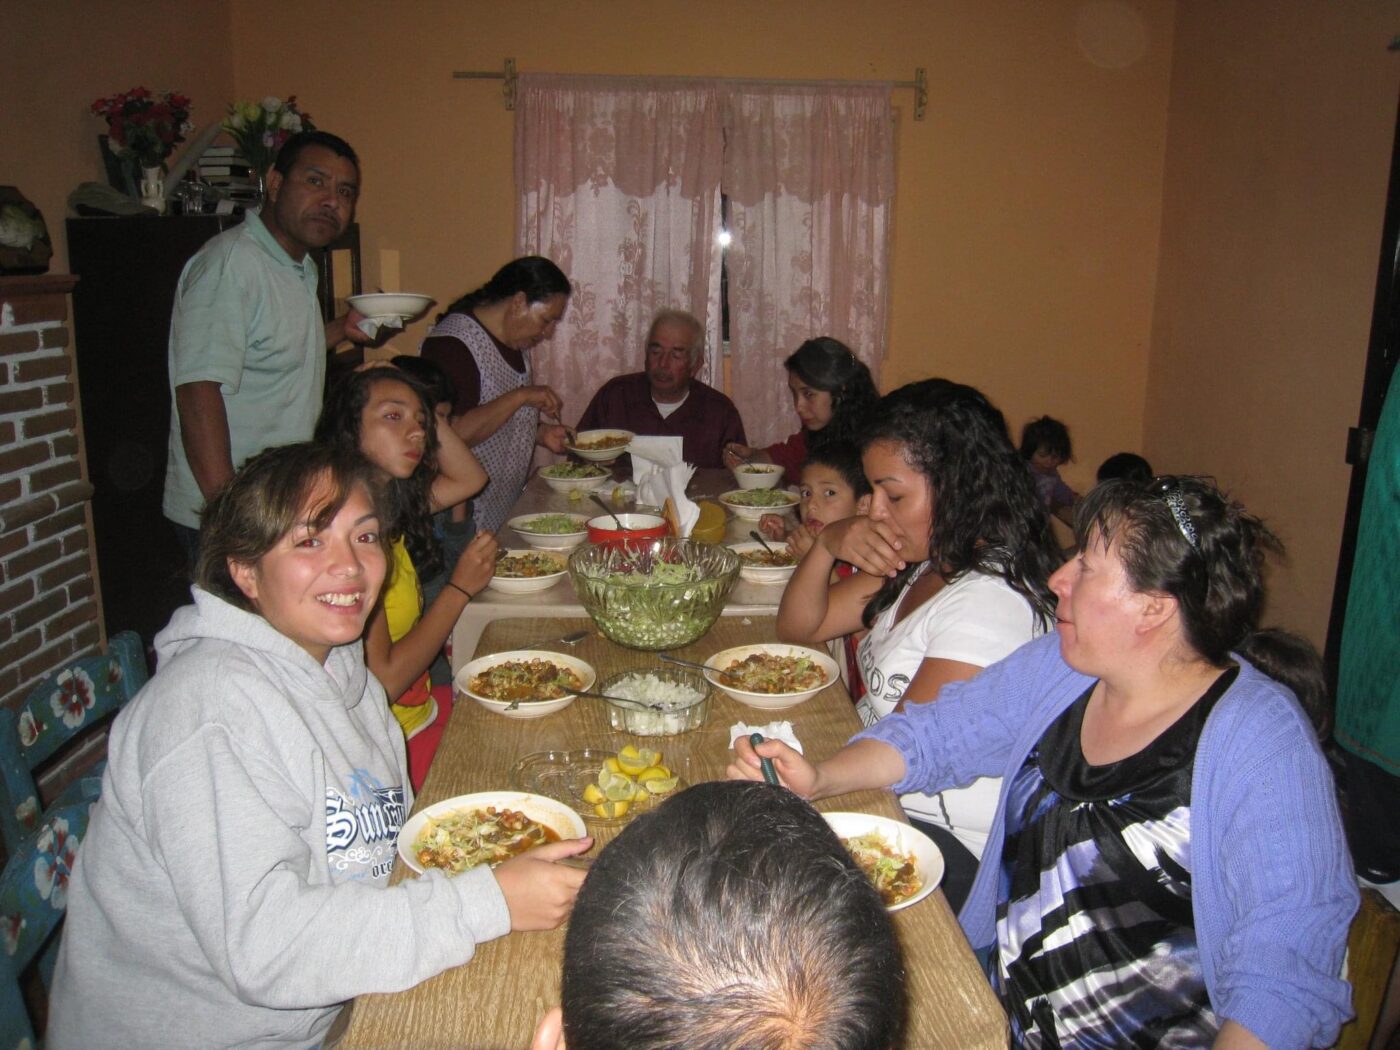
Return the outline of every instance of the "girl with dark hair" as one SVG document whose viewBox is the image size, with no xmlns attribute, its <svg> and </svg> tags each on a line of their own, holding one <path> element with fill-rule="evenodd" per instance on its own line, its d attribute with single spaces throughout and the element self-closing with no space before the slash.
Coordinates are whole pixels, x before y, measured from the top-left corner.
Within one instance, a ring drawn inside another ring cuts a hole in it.
<svg viewBox="0 0 1400 1050">
<path fill-rule="evenodd" d="M 1021 460 L 1007 438 L 1003 416 L 974 388 L 935 379 L 902 387 L 879 401 L 862 436 L 863 468 L 874 490 L 867 515 L 824 526 L 782 596 L 777 631 L 784 640 L 806 643 L 822 642 L 868 628 L 856 651 L 866 692 L 856 706 L 866 726 L 906 706 L 934 700 L 945 683 L 969 678 L 1049 628 L 1055 603 L 1047 581 L 1060 562 L 1048 521 Z M 999 781 L 989 777 L 967 788 L 930 795 L 911 793 L 900 800 L 913 821 L 938 841 L 949 867 L 944 891 L 956 902 L 967 892 L 995 815 Z M 863 572 L 827 588 L 828 575 L 838 560 L 855 564 Z"/>
<path fill-rule="evenodd" d="M 209 502 L 202 521 L 201 556 L 193 598 L 156 637 L 159 671 L 112 723 L 102 791 L 66 890 L 66 920 L 53 983 L 47 1043 L 56 1047 L 319 1047 L 345 1001 L 361 994 L 403 990 L 471 959 L 476 945 L 515 930 L 554 928 L 564 919 L 585 873 L 553 862 L 588 849 L 590 839 L 543 845 L 494 869 L 483 866 L 449 879 L 440 870 L 390 887 L 397 834 L 412 805 L 402 736 L 389 714 L 383 687 L 367 670 L 360 638 L 386 575 L 387 553 L 373 472 L 364 460 L 324 446 L 299 443 L 255 455 Z"/>
<path fill-rule="evenodd" d="M 331 390 L 316 429 L 316 440 L 345 453 L 358 453 L 368 460 L 387 493 L 385 530 L 391 542 L 392 567 L 383 595 L 369 622 L 365 638 L 366 661 L 394 701 L 394 713 L 409 740 L 410 769 L 415 789 L 421 785 L 452 707 L 450 682 L 432 690 L 427 672 L 467 603 L 487 584 L 493 572 L 497 543 L 490 532 L 476 535 L 450 570 L 447 584 L 425 610 L 419 579 L 434 576 L 442 567 L 432 527 L 432 512 L 464 501 L 485 486 L 487 478 L 478 461 L 445 420 L 435 417 L 429 392 L 407 373 L 386 364 L 353 372 Z"/>
<path fill-rule="evenodd" d="M 866 413 L 879 396 L 868 368 L 847 346 L 834 338 L 822 336 L 805 341 L 784 363 L 795 409 L 802 424 L 802 428 L 784 441 L 759 449 L 737 443 L 727 444 L 723 459 L 731 469 L 743 459 L 775 463 L 783 467 L 788 481 L 795 484 L 809 448 L 825 441 L 850 442 L 854 440 Z"/>
<path fill-rule="evenodd" d="M 1062 422 L 1047 415 L 1027 423 L 1022 431 L 1020 452 L 1035 483 L 1040 497 L 1049 511 L 1068 524 L 1072 524 L 1072 509 L 1080 496 L 1062 480 L 1058 468 L 1073 458 L 1071 439 L 1067 426 Z"/>
<path fill-rule="evenodd" d="M 440 366 L 448 374 L 455 391 L 451 423 L 456 434 L 474 449 L 493 482 L 485 494 L 472 504 L 473 519 L 478 531 L 498 531 L 524 486 L 535 444 L 561 455 L 565 450 L 566 430 L 560 423 L 540 424 L 540 415 L 558 417 L 563 401 L 548 385 L 534 385 L 528 352 L 551 337 L 566 310 L 572 289 L 567 276 L 550 260 L 535 255 L 514 259 L 497 271 L 486 284 L 454 301 L 440 316 L 420 348 L 421 357 Z"/>
<path fill-rule="evenodd" d="M 1358 896 L 1329 772 L 1313 728 L 1290 686 L 1259 671 L 1252 656 L 1280 643 L 1277 635 L 1257 630 L 1264 601 L 1262 562 L 1279 544 L 1262 524 L 1204 478 L 1164 477 L 1147 482 L 1107 481 L 1090 492 L 1076 510 L 1077 556 L 1053 575 L 1057 635 L 1033 642 L 968 682 L 947 685 L 936 704 L 916 705 L 862 732 L 838 754 L 814 766 L 783 744 L 765 741 L 756 752 L 741 740 L 731 777 L 759 779 L 758 754 L 774 759 L 785 784 L 810 799 L 889 784 L 901 791 L 928 790 L 995 773 L 1004 776 L 996 823 L 960 921 L 973 947 L 989 954 L 989 973 L 1010 1017 L 1014 1046 L 1330 1047 L 1351 1011 L 1349 985 L 1338 976 Z M 1296 660 L 1264 660 L 1284 676 Z"/>
</svg>

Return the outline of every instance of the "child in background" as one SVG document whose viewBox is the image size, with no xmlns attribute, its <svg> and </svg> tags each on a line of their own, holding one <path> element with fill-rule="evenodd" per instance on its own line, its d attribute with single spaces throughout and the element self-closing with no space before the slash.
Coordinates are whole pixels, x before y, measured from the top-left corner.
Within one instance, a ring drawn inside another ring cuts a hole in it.
<svg viewBox="0 0 1400 1050">
<path fill-rule="evenodd" d="M 1072 460 L 1072 447 L 1068 429 L 1065 424 L 1047 415 L 1026 424 L 1022 432 L 1020 452 L 1035 482 L 1039 497 L 1049 512 L 1068 524 L 1072 524 L 1072 510 L 1079 497 L 1061 478 L 1058 467 Z"/>
<path fill-rule="evenodd" d="M 799 524 L 790 531 L 785 531 L 784 519 L 779 515 L 764 515 L 760 523 L 761 530 L 773 540 L 785 540 L 799 561 L 813 545 L 816 536 L 826 524 L 867 513 L 873 491 L 864 473 L 858 446 L 847 442 L 833 442 L 811 451 L 800 473 Z M 859 701 L 865 692 L 856 657 L 857 646 L 866 631 L 860 630 L 844 636 L 842 640 L 846 659 L 845 680 L 853 701 Z M 837 562 L 831 578 L 832 583 L 851 575 L 857 570 L 846 562 Z"/>
<path fill-rule="evenodd" d="M 1096 476 L 1097 483 L 1117 479 L 1124 479 L 1144 483 L 1150 481 L 1155 475 L 1150 463 L 1142 456 L 1129 452 L 1121 452 L 1108 457 L 1099 467 Z"/>
</svg>

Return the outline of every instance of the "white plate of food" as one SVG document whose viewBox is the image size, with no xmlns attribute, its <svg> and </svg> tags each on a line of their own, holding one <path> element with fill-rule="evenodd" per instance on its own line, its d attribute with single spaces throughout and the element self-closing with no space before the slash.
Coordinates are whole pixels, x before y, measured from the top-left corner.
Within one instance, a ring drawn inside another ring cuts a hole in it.
<svg viewBox="0 0 1400 1050">
<path fill-rule="evenodd" d="M 767 546 L 753 541 L 746 541 L 726 545 L 740 557 L 739 575 L 742 579 L 759 584 L 786 584 L 794 572 L 798 559 L 788 544 L 782 541 L 770 541 Z"/>
<path fill-rule="evenodd" d="M 588 515 L 551 512 L 544 512 L 517 516 L 508 520 L 507 525 L 518 533 L 530 546 L 545 550 L 572 550 L 586 538 Z"/>
<path fill-rule="evenodd" d="M 773 642 L 734 647 L 714 654 L 706 662 L 705 679 L 740 703 L 763 710 L 780 710 L 798 705 L 838 679 L 839 673 L 836 663 L 827 653 L 797 645 Z"/>
<path fill-rule="evenodd" d="M 397 852 L 407 866 L 422 875 L 430 867 L 440 868 L 451 876 L 484 863 L 492 866 L 546 842 L 582 838 L 587 832 L 579 813 L 551 797 L 517 791 L 488 791 L 453 797 L 421 809 L 404 823 L 397 838 Z"/>
<path fill-rule="evenodd" d="M 557 584 L 567 574 L 567 565 L 562 553 L 543 550 L 508 549 L 503 551 L 497 560 L 493 576 L 487 585 L 493 590 L 506 594 L 523 594 L 543 591 Z"/>
<path fill-rule="evenodd" d="M 741 490 L 768 489 L 776 487 L 783 478 L 784 468 L 776 464 L 764 463 L 747 463 L 731 468 L 736 482 Z"/>
<path fill-rule="evenodd" d="M 540 476 L 552 490 L 566 494 L 578 490 L 586 491 L 599 488 L 611 479 L 611 475 L 608 469 L 593 463 L 562 462 L 541 468 L 539 472 Z"/>
<path fill-rule="evenodd" d="M 517 719 L 539 718 L 563 709 L 576 699 L 575 689 L 591 690 L 597 676 L 591 665 L 572 656 L 545 650 L 519 650 L 498 653 L 478 658 L 463 666 L 454 677 L 454 688 L 458 694 L 467 696 L 489 710 Z"/>
<path fill-rule="evenodd" d="M 425 312 L 434 300 L 431 296 L 409 293 L 372 293 L 353 296 L 346 298 L 347 304 L 367 318 L 401 318 L 406 321 L 416 317 Z"/>
<path fill-rule="evenodd" d="M 792 493 L 782 489 L 736 489 L 725 492 L 719 498 L 720 503 L 726 507 L 742 520 L 757 521 L 765 514 L 781 514 L 793 509 L 799 504 L 799 498 Z"/>
<path fill-rule="evenodd" d="M 565 445 L 566 450 L 583 459 L 595 462 L 610 462 L 616 459 L 625 451 L 635 435 L 629 431 L 618 429 L 595 429 L 582 431 L 576 434 L 573 442 Z"/>
<path fill-rule="evenodd" d="M 926 835 L 906 823 L 888 818 L 855 812 L 829 812 L 822 815 L 879 892 L 889 911 L 901 910 L 925 898 L 937 888 L 944 874 L 944 860 L 936 844 Z"/>
</svg>

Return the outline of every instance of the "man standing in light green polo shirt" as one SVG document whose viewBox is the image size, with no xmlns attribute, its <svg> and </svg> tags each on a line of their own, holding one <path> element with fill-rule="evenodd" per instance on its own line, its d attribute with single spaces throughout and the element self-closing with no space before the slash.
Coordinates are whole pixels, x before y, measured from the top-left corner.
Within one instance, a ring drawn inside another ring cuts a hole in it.
<svg viewBox="0 0 1400 1050">
<path fill-rule="evenodd" d="M 292 136 L 283 147 L 267 180 L 266 198 L 260 213 L 210 240 L 186 265 L 178 286 L 172 318 L 168 357 L 173 402 L 163 512 L 174 523 L 193 565 L 197 552 L 199 515 L 205 503 L 247 458 L 266 448 L 310 439 L 322 403 L 327 350 L 343 340 L 368 341 L 354 324 L 361 318 L 354 311 L 323 324 L 317 294 L 317 269 L 307 251 L 333 243 L 353 220 L 359 187 L 358 157 L 346 141 L 323 131 L 309 131 Z"/>
</svg>

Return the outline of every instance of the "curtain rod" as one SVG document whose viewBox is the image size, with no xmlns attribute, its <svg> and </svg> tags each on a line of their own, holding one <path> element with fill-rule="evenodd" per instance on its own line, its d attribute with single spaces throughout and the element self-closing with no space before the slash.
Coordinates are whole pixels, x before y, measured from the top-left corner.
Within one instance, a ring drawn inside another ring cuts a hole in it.
<svg viewBox="0 0 1400 1050">
<path fill-rule="evenodd" d="M 514 111 L 519 76 L 514 58 L 506 58 L 503 71 L 453 71 L 452 79 L 465 80 L 477 79 L 503 81 L 503 101 L 505 110 Z M 914 90 L 915 96 L 914 120 L 923 121 L 928 99 L 928 84 L 925 67 L 916 67 L 914 80 L 891 82 L 894 88 Z M 730 81 L 775 84 L 820 86 L 832 81 L 797 79 L 725 78 L 671 78 L 680 80 L 719 79 Z"/>
</svg>

